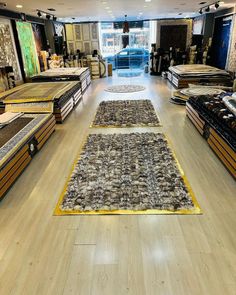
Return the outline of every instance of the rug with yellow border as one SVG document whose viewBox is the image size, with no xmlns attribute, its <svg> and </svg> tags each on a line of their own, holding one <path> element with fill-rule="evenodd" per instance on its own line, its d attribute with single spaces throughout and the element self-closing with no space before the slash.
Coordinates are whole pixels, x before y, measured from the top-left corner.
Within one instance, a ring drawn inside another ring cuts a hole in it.
<svg viewBox="0 0 236 295">
<path fill-rule="evenodd" d="M 54 213 L 55 215 L 100 214 L 201 214 L 201 210 L 190 186 L 172 151 L 169 146 L 165 135 L 161 133 L 131 133 L 129 134 L 93 134 L 89 135 L 81 153 L 79 157 L 76 161 L 69 176 Z"/>
</svg>

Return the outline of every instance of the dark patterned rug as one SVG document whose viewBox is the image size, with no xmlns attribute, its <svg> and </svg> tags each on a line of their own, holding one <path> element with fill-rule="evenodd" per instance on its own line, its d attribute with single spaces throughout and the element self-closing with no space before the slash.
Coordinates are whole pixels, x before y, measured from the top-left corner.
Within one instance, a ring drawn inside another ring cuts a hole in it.
<svg viewBox="0 0 236 295">
<path fill-rule="evenodd" d="M 87 141 L 62 194 L 57 207 L 55 211 L 55 215 L 79 214 L 201 214 L 200 209 L 181 171 L 178 164 L 169 147 L 164 135 L 160 133 L 133 133 L 129 134 L 112 134 L 108 135 L 98 134 L 89 135 Z"/>
<path fill-rule="evenodd" d="M 93 122 L 92 127 L 123 127 L 144 126 L 148 126 L 153 127 L 160 126 L 160 122 L 158 118 L 152 103 L 150 100 L 116 100 L 112 101 L 105 101 L 101 102 L 98 108 L 95 118 Z"/>
</svg>

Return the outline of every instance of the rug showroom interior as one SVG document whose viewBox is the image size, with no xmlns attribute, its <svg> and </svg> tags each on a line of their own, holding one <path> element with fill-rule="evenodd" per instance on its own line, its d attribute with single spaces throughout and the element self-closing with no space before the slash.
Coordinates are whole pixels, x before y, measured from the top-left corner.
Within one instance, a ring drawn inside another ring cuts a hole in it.
<svg viewBox="0 0 236 295">
<path fill-rule="evenodd" d="M 0 256 L 0 294 L 42 295 L 46 294 L 117 295 L 186 295 L 235 295 L 236 285 L 236 5 L 232 0 L 219 1 L 141 0 L 120 1 L 102 0 L 81 1 L 69 0 L 65 2 L 49 1 L 11 0 L 0 3 Z"/>
</svg>

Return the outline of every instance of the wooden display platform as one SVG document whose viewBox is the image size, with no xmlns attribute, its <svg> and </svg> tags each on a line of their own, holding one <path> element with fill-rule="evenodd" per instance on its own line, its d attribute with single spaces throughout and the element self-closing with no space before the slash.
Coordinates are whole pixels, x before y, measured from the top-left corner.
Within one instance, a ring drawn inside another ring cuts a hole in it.
<svg viewBox="0 0 236 295">
<path fill-rule="evenodd" d="M 187 102 L 186 107 L 186 112 L 187 116 L 191 121 L 197 129 L 202 136 L 206 137 L 205 129 L 209 129 L 209 133 L 207 138 L 206 138 L 208 143 L 211 148 L 222 162 L 234 178 L 235 180 L 236 178 L 236 154 L 229 144 L 224 140 L 220 134 L 206 123 L 200 116 L 198 112 Z"/>
<path fill-rule="evenodd" d="M 213 78 L 215 77 L 209 78 L 203 78 L 199 77 L 193 78 L 183 78 L 178 76 L 172 73 L 170 82 L 178 89 L 187 88 L 189 87 L 189 84 L 219 84 L 223 86 L 231 86 L 231 82 L 229 80 L 225 80 L 221 78 Z"/>
<path fill-rule="evenodd" d="M 16 151 L 4 160 L 0 167 L 0 199 L 4 197 L 4 196 L 27 166 L 31 161 L 35 154 L 39 151 L 49 138 L 55 130 L 55 126 L 56 124 L 54 115 L 47 115 L 48 119 L 44 122 L 25 138 L 25 142 L 18 147 Z"/>
<path fill-rule="evenodd" d="M 204 120 L 200 118 L 199 114 L 193 109 L 191 105 L 187 102 L 186 105 L 186 113 L 188 117 L 192 122 L 202 136 L 203 136 L 204 132 L 205 121 Z"/>
<path fill-rule="evenodd" d="M 54 111 L 54 115 L 57 123 L 63 123 L 64 121 L 67 117 L 72 111 L 74 107 L 74 102 L 73 97 L 61 108 L 55 108 Z"/>
<path fill-rule="evenodd" d="M 207 138 L 208 143 L 212 149 L 220 159 L 232 175 L 236 180 L 236 154 L 232 149 L 213 128 L 210 128 L 210 135 L 208 139 Z"/>
</svg>

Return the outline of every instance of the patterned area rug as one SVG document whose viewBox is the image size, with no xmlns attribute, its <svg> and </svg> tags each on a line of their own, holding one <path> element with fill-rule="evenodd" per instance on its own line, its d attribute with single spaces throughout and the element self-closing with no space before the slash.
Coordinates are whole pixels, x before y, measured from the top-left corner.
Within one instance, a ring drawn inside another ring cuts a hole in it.
<svg viewBox="0 0 236 295">
<path fill-rule="evenodd" d="M 119 93 L 129 93 L 142 91 L 146 89 L 144 86 L 136 85 L 113 85 L 115 86 L 108 87 L 108 88 L 104 90 L 108 92 Z"/>
<path fill-rule="evenodd" d="M 82 214 L 200 214 L 201 212 L 196 200 L 178 164 L 169 147 L 164 135 L 160 133 L 133 133 L 129 134 L 112 134 L 108 135 L 98 134 L 89 135 L 89 136 L 79 159 L 74 166 L 73 171 L 65 187 L 55 211 L 55 215 Z"/>
<path fill-rule="evenodd" d="M 150 100 L 118 100 L 114 101 L 105 101 L 101 102 L 98 108 L 92 127 L 125 127 L 142 126 L 146 126 L 155 127 L 160 125 L 160 122 L 157 116 L 154 108 Z"/>
</svg>

